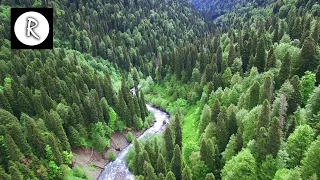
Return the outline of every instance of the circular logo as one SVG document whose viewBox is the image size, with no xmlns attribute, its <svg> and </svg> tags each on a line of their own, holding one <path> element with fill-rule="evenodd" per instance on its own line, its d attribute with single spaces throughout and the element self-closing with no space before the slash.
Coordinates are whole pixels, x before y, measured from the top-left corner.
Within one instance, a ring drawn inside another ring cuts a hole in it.
<svg viewBox="0 0 320 180">
<path fill-rule="evenodd" d="M 48 36 L 49 34 L 50 27 L 48 22 L 46 18 L 41 14 L 37 12 L 32 11 L 22 14 L 16 21 L 14 27 L 14 31 L 17 38 L 20 42 L 26 45 L 31 46 L 35 46 L 42 43 Z"/>
</svg>

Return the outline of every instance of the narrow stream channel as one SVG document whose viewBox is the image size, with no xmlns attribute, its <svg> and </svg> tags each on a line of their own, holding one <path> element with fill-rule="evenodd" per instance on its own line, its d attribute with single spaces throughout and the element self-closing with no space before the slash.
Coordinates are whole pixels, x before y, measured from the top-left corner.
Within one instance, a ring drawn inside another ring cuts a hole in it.
<svg viewBox="0 0 320 180">
<path fill-rule="evenodd" d="M 104 169 L 103 171 L 98 178 L 100 180 L 134 180 L 134 176 L 129 170 L 127 166 L 126 159 L 125 157 L 129 150 L 133 145 L 131 144 L 128 146 L 119 153 L 116 160 L 107 164 Z M 148 110 L 154 114 L 154 117 L 155 121 L 154 125 L 144 132 L 138 139 L 149 139 L 153 134 L 160 133 L 164 130 L 169 122 L 170 118 L 168 114 L 167 113 L 148 104 L 147 105 Z"/>
</svg>

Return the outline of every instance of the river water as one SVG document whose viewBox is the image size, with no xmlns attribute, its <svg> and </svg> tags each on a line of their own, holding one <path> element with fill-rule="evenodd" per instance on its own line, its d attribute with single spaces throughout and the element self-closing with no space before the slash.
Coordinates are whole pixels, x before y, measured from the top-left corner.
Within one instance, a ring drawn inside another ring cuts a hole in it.
<svg viewBox="0 0 320 180">
<path fill-rule="evenodd" d="M 129 150 L 133 145 L 131 144 L 128 146 L 119 153 L 115 161 L 108 163 L 105 167 L 103 171 L 98 178 L 100 180 L 134 180 L 134 176 L 129 170 L 127 166 L 126 159 L 125 157 Z M 154 134 L 162 132 L 166 127 L 169 122 L 170 118 L 168 114 L 165 112 L 161 110 L 151 106 L 147 104 L 147 106 L 148 110 L 154 114 L 154 117 L 155 121 L 154 125 L 144 132 L 138 139 L 148 139 Z"/>
</svg>

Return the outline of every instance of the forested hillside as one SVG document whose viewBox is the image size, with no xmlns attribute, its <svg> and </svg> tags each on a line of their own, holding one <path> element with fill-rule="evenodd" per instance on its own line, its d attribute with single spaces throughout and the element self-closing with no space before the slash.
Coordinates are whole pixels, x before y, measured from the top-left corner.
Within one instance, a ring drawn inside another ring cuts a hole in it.
<svg viewBox="0 0 320 180">
<path fill-rule="evenodd" d="M 98 152 L 103 153 L 106 147 L 110 146 L 111 135 L 115 132 L 121 132 L 126 129 L 144 130 L 154 121 L 147 111 L 143 93 L 138 92 L 135 97 L 128 89 L 138 84 L 140 79 L 155 74 L 155 67 L 159 65 L 158 59 L 161 53 L 170 51 L 178 44 L 182 44 L 204 34 L 206 26 L 201 17 L 191 9 L 188 3 L 173 1 L 166 3 L 159 1 L 89 1 L 85 0 L 67 1 L 40 1 L 36 0 L 26 1 L 17 0 L 11 1 L 2 0 L 0 7 L 0 128 L 0 165 L 0 179 L 63 179 L 88 178 L 80 169 L 70 170 L 72 159 L 71 148 L 79 148 L 92 147 Z M 10 50 L 10 7 L 54 7 L 54 50 Z"/>
<path fill-rule="evenodd" d="M 202 13 L 207 19 L 212 20 L 217 18 L 222 15 L 241 10 L 246 10 L 255 8 L 267 5 L 272 2 L 274 1 L 272 0 L 191 0 L 191 1 L 194 5 L 194 7 Z"/>
<path fill-rule="evenodd" d="M 149 86 L 142 88 L 148 101 L 170 112 L 173 122 L 163 135 L 144 142 L 135 141 L 135 148 L 128 154 L 127 159 L 130 168 L 137 175 L 137 179 L 240 179 L 274 179 L 278 180 L 291 179 L 318 179 L 320 175 L 319 168 L 320 126 L 320 87 L 319 34 L 320 22 L 318 17 L 319 13 L 319 4 L 312 0 L 306 1 L 279 1 L 246 10 L 236 10 L 221 16 L 213 22 L 220 30 L 208 36 L 176 48 L 171 53 L 162 55 L 163 66 L 166 73 L 165 77 L 156 76 L 156 82 L 151 82 Z M 134 168 L 143 166 L 144 170 Z"/>
<path fill-rule="evenodd" d="M 101 153 L 109 146 L 112 133 L 131 129 L 144 130 L 152 124 L 153 120 L 145 105 L 146 101 L 170 113 L 172 121 L 163 134 L 141 142 L 134 140 L 134 147 L 127 155 L 127 164 L 137 179 L 166 180 L 233 179 L 320 179 L 319 165 L 320 153 L 320 61 L 319 46 L 320 24 L 320 5 L 314 0 L 240 1 L 197 1 L 197 8 L 204 9 L 207 16 L 216 20 L 208 22 L 186 0 L 120 0 L 102 0 L 98 1 L 82 0 L 49 1 L 45 0 L 1 0 L 0 9 L 0 179 L 88 179 L 77 167 L 71 170 L 72 154 L 70 149 L 90 147 Z M 10 50 L 10 7 L 54 7 L 54 50 Z M 131 87 L 142 85 L 135 97 L 130 92 Z"/>
</svg>

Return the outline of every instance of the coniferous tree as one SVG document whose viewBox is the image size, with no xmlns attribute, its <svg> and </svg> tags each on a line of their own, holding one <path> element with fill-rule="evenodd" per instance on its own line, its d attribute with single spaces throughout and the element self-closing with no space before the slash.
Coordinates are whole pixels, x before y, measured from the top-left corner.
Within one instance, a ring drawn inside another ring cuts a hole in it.
<svg viewBox="0 0 320 180">
<path fill-rule="evenodd" d="M 272 68 L 276 67 L 276 57 L 274 51 L 274 50 L 275 49 L 271 48 L 268 54 L 268 56 L 266 64 L 265 71 L 267 71 L 271 69 Z"/>
<path fill-rule="evenodd" d="M 174 173 L 172 171 L 168 171 L 170 172 L 168 173 L 165 180 L 176 180 Z"/>
<path fill-rule="evenodd" d="M 314 71 L 318 64 L 316 54 L 316 45 L 313 38 L 311 37 L 307 37 L 304 42 L 301 50 L 299 66 L 298 67 L 297 73 L 300 77 L 303 76 L 306 71 Z"/>
<path fill-rule="evenodd" d="M 204 131 L 208 124 L 209 124 L 211 116 L 211 112 L 210 107 L 206 104 L 203 109 L 202 112 L 199 125 L 198 128 L 198 136 L 202 136 L 201 135 Z"/>
<path fill-rule="evenodd" d="M 53 155 L 54 160 L 59 167 L 62 163 L 63 163 L 61 153 L 59 149 L 59 147 L 58 142 L 57 142 L 55 137 L 54 137 L 51 133 L 47 135 L 47 143 L 51 148 Z"/>
<path fill-rule="evenodd" d="M 180 108 L 179 108 L 177 113 L 175 117 L 174 125 L 175 133 L 175 144 L 178 144 L 180 148 L 181 146 L 182 148 L 182 131 L 181 116 Z"/>
<path fill-rule="evenodd" d="M 23 154 L 27 154 L 29 153 L 31 149 L 25 138 L 23 130 L 21 126 L 17 123 L 10 123 L 12 124 L 7 124 L 6 127 L 7 132 L 13 139 L 15 143 L 19 148 Z M 23 120 L 23 118 L 20 119 Z"/>
<path fill-rule="evenodd" d="M 278 152 L 280 148 L 281 140 L 281 135 L 280 122 L 278 118 L 276 117 L 274 117 L 271 122 L 270 125 L 270 127 L 268 133 L 268 153 L 272 155 L 273 155 L 274 159 L 276 157 Z"/>
<path fill-rule="evenodd" d="M 263 37 L 261 38 L 260 38 L 257 48 L 257 53 L 255 59 L 255 65 L 257 68 L 259 72 L 263 72 L 265 67 L 266 59 L 266 58 L 265 41 Z"/>
<path fill-rule="evenodd" d="M 312 33 L 312 37 L 314 40 L 316 44 L 317 44 L 319 40 L 320 30 L 320 21 L 318 17 Z"/>
<path fill-rule="evenodd" d="M 30 104 L 28 99 L 27 98 L 23 93 L 19 91 L 18 94 L 18 99 L 20 112 L 23 112 L 29 115 L 32 115 L 33 114 L 31 108 L 30 109 L 31 105 L 32 104 Z"/>
<path fill-rule="evenodd" d="M 290 76 L 290 60 L 291 58 L 289 53 L 286 53 L 286 54 L 282 63 L 278 78 L 277 85 L 278 89 Z"/>
<path fill-rule="evenodd" d="M 0 179 L 5 180 L 11 180 L 12 179 L 10 175 L 6 173 L 2 167 L 0 167 Z"/>
<path fill-rule="evenodd" d="M 4 94 L 4 93 L 0 91 L 0 108 L 4 109 L 9 112 L 12 113 L 13 113 L 11 106 L 8 101 L 8 100 Z"/>
<path fill-rule="evenodd" d="M 178 179 L 182 179 L 181 178 L 183 163 L 182 157 L 181 155 L 181 151 L 179 145 L 176 144 L 174 148 L 174 153 L 171 163 L 171 171 L 176 175 L 174 176 Z"/>
<path fill-rule="evenodd" d="M 299 78 L 296 74 L 295 76 L 294 76 L 290 79 L 290 83 L 292 86 L 294 91 L 288 99 L 288 106 L 287 113 L 290 114 L 291 114 L 297 110 L 298 106 L 300 106 L 302 102 L 301 86 Z"/>
<path fill-rule="evenodd" d="M 262 90 L 260 99 L 260 103 L 263 103 L 264 100 L 268 100 L 270 103 L 272 100 L 272 96 L 274 88 L 273 87 L 273 82 L 272 77 L 271 75 L 267 75 L 264 80 L 264 82 Z"/>
<path fill-rule="evenodd" d="M 187 166 L 185 166 L 182 172 L 182 180 L 192 180 L 192 174 L 190 168 Z"/>
<path fill-rule="evenodd" d="M 30 145 L 31 146 L 35 148 L 37 156 L 38 155 L 44 157 L 45 153 L 45 139 L 39 128 L 37 126 L 34 120 L 26 115 L 22 115 L 26 120 L 26 136 L 27 140 Z"/>
<path fill-rule="evenodd" d="M 266 100 L 265 100 L 262 106 L 261 113 L 259 117 L 259 118 L 256 130 L 256 146 L 258 157 L 257 161 L 258 160 L 261 161 L 265 159 L 265 157 L 268 153 L 268 138 L 268 131 L 270 116 L 270 105 L 268 101 Z"/>
<path fill-rule="evenodd" d="M 145 180 L 155 180 L 157 179 L 157 175 L 154 173 L 154 169 L 151 164 L 145 161 L 143 167 L 144 174 L 143 172 L 143 174 L 145 178 Z"/>
<path fill-rule="evenodd" d="M 234 62 L 236 55 L 235 48 L 232 41 L 231 40 L 230 45 L 228 57 L 228 66 L 231 67 Z"/>
<path fill-rule="evenodd" d="M 166 162 L 162 154 L 160 152 L 157 160 L 157 164 L 156 168 L 157 166 L 156 170 L 157 174 L 163 173 L 161 174 L 166 174 Z"/>
<path fill-rule="evenodd" d="M 6 139 L 6 143 L 10 157 L 10 159 L 14 160 L 15 161 L 20 161 L 23 157 L 23 155 L 18 147 L 15 143 L 12 138 L 9 134 L 6 134 L 5 139 Z"/>
<path fill-rule="evenodd" d="M 23 174 L 22 174 L 17 166 L 13 161 L 9 161 L 9 172 L 11 176 L 12 179 L 19 180 L 23 180 L 24 178 L 23 179 Z"/>
<path fill-rule="evenodd" d="M 249 95 L 248 99 L 249 101 L 247 105 L 247 109 L 251 109 L 256 106 L 257 106 L 259 101 L 260 87 L 259 83 L 256 80 L 253 85 L 250 87 L 249 91 Z"/>
<path fill-rule="evenodd" d="M 211 110 L 211 122 L 216 123 L 217 123 L 217 119 L 220 112 L 220 106 L 221 106 L 218 98 L 216 98 L 214 102 L 214 104 Z"/>
<path fill-rule="evenodd" d="M 170 162 L 173 156 L 174 147 L 173 138 L 171 127 L 167 127 L 164 133 L 164 135 L 165 147 L 167 160 Z"/>
<path fill-rule="evenodd" d="M 229 137 L 228 136 L 229 133 L 228 132 L 227 125 L 226 127 L 227 115 L 226 109 L 224 106 L 221 110 L 221 111 L 218 116 L 217 128 L 218 127 L 220 127 L 216 129 L 217 133 L 216 133 L 218 148 L 219 146 L 219 152 L 223 152 L 228 142 Z"/>
</svg>

